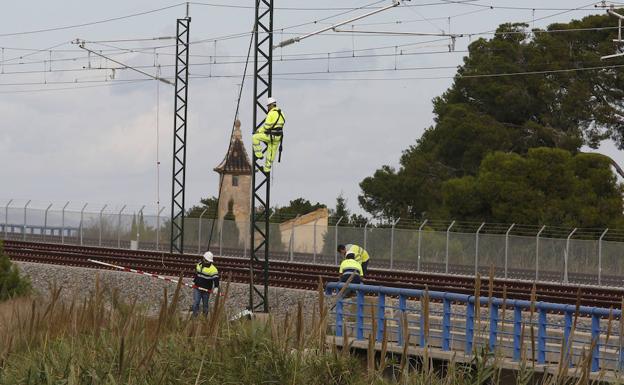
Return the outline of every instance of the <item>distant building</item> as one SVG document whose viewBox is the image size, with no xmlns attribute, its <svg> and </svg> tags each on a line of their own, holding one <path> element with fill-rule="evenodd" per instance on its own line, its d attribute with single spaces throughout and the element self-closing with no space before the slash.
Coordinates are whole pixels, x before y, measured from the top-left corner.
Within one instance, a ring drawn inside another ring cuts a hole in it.
<svg viewBox="0 0 624 385">
<path fill-rule="evenodd" d="M 248 237 L 247 230 L 247 224 L 250 218 L 252 165 L 244 144 L 240 127 L 241 125 L 240 121 L 236 120 L 234 130 L 231 137 L 229 147 L 224 159 L 214 170 L 220 174 L 220 180 L 221 186 L 219 200 L 218 215 L 218 219 L 222 220 L 228 212 L 229 206 L 232 205 L 232 211 L 239 230 L 239 237 L 242 243 Z"/>
<path fill-rule="evenodd" d="M 328 229 L 328 222 L 329 214 L 327 208 L 321 208 L 312 212 L 284 222 L 279 224 L 282 244 L 287 248 L 290 244 L 294 252 L 305 253 L 314 253 L 316 244 L 316 252 L 321 253 L 325 244 L 324 239 Z"/>
</svg>

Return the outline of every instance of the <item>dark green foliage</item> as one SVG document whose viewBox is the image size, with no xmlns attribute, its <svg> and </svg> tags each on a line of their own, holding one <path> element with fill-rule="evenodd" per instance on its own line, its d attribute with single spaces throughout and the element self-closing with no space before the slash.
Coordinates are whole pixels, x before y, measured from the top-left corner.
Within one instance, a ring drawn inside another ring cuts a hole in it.
<svg viewBox="0 0 624 385">
<path fill-rule="evenodd" d="M 288 206 L 272 209 L 274 211 L 273 216 L 271 219 L 274 222 L 282 222 L 282 221 L 294 218 L 298 215 L 304 215 L 314 211 L 318 209 L 327 207 L 323 204 L 319 203 L 313 204 L 309 201 L 303 198 L 299 198 L 290 201 Z"/>
<path fill-rule="evenodd" d="M 578 154 L 573 156 L 565 150 L 546 148 L 530 149 L 526 157 L 498 152 L 488 155 L 482 163 L 477 177 L 468 176 L 447 181 L 443 187 L 444 202 L 452 218 L 483 220 L 494 222 L 535 223 L 556 223 L 571 227 L 595 227 L 607 225 L 617 225 L 622 211 L 621 197 L 623 188 L 616 184 L 615 177 L 611 171 L 609 160 L 598 154 Z"/>
<path fill-rule="evenodd" d="M 4 253 L 3 243 L 0 240 L 0 301 L 4 301 L 11 298 L 28 294 L 31 290 L 31 284 L 28 278 L 20 276 L 19 270 L 16 265 L 14 265 Z"/>
<path fill-rule="evenodd" d="M 434 99 L 435 125 L 426 130 L 420 139 L 403 153 L 398 170 L 385 165 L 360 183 L 362 193 L 358 198 L 362 207 L 377 218 L 419 218 L 449 217 L 463 219 L 575 226 L 605 226 L 622 221 L 620 188 L 605 156 L 578 153 L 582 145 L 597 146 L 602 140 L 613 139 L 620 148 L 624 148 L 624 121 L 621 117 L 624 106 L 624 69 L 617 68 L 512 76 L 473 77 L 485 74 L 504 74 L 605 66 L 599 56 L 612 52 L 611 40 L 616 32 L 612 29 L 558 33 L 531 33 L 525 24 L 502 24 L 493 39 L 480 39 L 472 43 L 452 86 L 441 96 Z M 606 16 L 588 16 L 580 21 L 550 25 L 549 30 L 578 29 L 613 26 L 613 20 Z M 608 64 L 623 64 L 623 58 Z"/>
<path fill-rule="evenodd" d="M 213 197 L 203 198 L 200 200 L 200 204 L 192 207 L 186 212 L 186 217 L 191 218 L 198 218 L 205 209 L 208 209 L 202 218 L 212 218 L 212 219 L 216 218 L 217 210 L 217 205 L 218 201 L 217 197 Z"/>
</svg>

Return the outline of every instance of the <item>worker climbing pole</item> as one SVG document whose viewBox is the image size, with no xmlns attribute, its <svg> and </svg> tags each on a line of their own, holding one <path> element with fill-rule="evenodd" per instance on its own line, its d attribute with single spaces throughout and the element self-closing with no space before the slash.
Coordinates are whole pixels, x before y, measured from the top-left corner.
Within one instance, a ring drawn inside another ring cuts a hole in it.
<svg viewBox="0 0 624 385">
<path fill-rule="evenodd" d="M 254 171 L 252 175 L 252 200 L 250 220 L 251 243 L 250 272 L 249 311 L 269 312 L 268 283 L 269 255 L 269 243 L 270 231 L 269 227 L 270 189 L 270 167 L 267 172 L 261 158 L 256 156 L 256 151 L 252 151 Z M 264 127 L 264 118 L 269 111 L 266 104 L 268 98 L 272 96 L 273 4 L 273 0 L 256 0 L 254 38 L 254 74 L 253 97 L 253 133 L 255 134 Z M 261 282 L 256 282 L 255 272 L 258 266 L 262 266 Z M 259 301 L 254 301 L 256 296 Z"/>
</svg>

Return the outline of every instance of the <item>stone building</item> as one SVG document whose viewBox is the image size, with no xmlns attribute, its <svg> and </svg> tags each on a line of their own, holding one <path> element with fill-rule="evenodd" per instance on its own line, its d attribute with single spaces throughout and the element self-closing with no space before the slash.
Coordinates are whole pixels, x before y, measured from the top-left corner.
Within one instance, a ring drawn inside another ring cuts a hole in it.
<svg viewBox="0 0 624 385">
<path fill-rule="evenodd" d="M 282 245 L 289 250 L 292 248 L 293 252 L 302 253 L 321 253 L 325 245 L 325 236 L 328 230 L 328 223 L 329 213 L 327 208 L 321 208 L 312 212 L 281 223 L 279 225 L 281 237 Z"/>
<path fill-rule="evenodd" d="M 251 162 L 242 139 L 241 126 L 240 121 L 236 120 L 235 127 L 230 142 L 228 150 L 223 161 L 213 170 L 220 174 L 220 180 L 221 186 L 219 200 L 218 214 L 219 224 L 229 211 L 229 206 L 232 205 L 232 212 L 238 227 L 240 241 L 244 242 L 247 237 L 246 225 L 249 221 L 250 216 L 252 167 Z"/>
</svg>

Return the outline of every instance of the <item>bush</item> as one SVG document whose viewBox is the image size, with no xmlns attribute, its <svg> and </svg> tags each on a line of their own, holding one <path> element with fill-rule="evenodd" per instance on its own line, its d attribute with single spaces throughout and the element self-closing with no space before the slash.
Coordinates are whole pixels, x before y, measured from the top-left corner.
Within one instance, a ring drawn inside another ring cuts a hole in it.
<svg viewBox="0 0 624 385">
<path fill-rule="evenodd" d="M 8 299 L 28 294 L 31 290 L 31 284 L 29 278 L 21 276 L 18 268 L 9 260 L 8 256 L 4 254 L 4 249 L 2 241 L 0 241 L 0 301 L 4 301 Z"/>
</svg>

